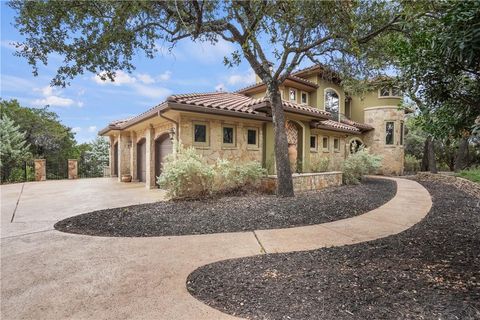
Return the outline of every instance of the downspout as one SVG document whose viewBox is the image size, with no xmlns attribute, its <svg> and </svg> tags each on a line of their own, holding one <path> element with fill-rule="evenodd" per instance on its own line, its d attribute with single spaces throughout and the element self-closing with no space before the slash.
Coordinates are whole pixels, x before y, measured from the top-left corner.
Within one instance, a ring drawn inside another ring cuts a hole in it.
<svg viewBox="0 0 480 320">
<path fill-rule="evenodd" d="M 162 111 L 166 111 L 164 110 L 159 110 L 158 112 L 158 116 L 168 121 L 173 123 L 175 126 L 175 138 L 178 144 L 179 140 L 178 134 L 179 130 L 179 126 L 178 122 L 172 119 L 165 116 L 164 116 Z"/>
</svg>

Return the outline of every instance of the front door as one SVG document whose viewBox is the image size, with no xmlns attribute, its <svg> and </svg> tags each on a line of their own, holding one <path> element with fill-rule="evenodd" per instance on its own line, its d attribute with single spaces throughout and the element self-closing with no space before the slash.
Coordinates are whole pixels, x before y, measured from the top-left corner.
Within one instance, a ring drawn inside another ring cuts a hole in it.
<svg viewBox="0 0 480 320">
<path fill-rule="evenodd" d="M 137 143 L 137 177 L 139 181 L 144 182 L 146 181 L 146 146 L 145 139 L 143 139 Z"/>
<path fill-rule="evenodd" d="M 161 175 L 162 171 L 162 167 L 164 160 L 167 155 L 172 153 L 173 146 L 169 136 L 168 134 L 165 134 L 161 136 L 155 141 L 155 176 L 157 177 Z"/>
</svg>

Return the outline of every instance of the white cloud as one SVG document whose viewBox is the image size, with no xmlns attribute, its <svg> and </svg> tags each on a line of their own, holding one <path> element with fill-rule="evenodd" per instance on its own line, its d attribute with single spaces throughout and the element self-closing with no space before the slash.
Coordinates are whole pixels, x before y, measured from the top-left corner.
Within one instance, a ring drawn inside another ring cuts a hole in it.
<svg viewBox="0 0 480 320">
<path fill-rule="evenodd" d="M 89 126 L 88 128 L 88 132 L 96 132 L 97 131 L 97 127 L 95 126 Z"/>
<path fill-rule="evenodd" d="M 77 133 L 82 131 L 82 128 L 78 127 L 74 127 L 70 130 L 74 133 Z"/>
<path fill-rule="evenodd" d="M 193 42 L 193 41 L 186 43 L 185 48 L 180 48 L 189 55 L 189 58 L 197 60 L 206 63 L 223 62 L 223 58 L 230 56 L 233 51 L 235 50 L 232 44 L 222 39 L 213 44 L 209 42 Z"/>
<path fill-rule="evenodd" d="M 155 80 L 148 74 L 137 74 L 137 76 L 138 80 L 145 84 L 151 84 L 155 82 Z"/>
<path fill-rule="evenodd" d="M 158 79 L 161 81 L 168 81 L 171 77 L 172 72 L 167 70 L 168 71 L 166 71 L 158 76 Z"/>
<path fill-rule="evenodd" d="M 161 87 L 155 87 L 137 84 L 136 83 L 133 87 L 137 93 L 141 95 L 149 98 L 162 99 L 167 97 L 171 95 L 171 91 L 169 89 Z"/>
<path fill-rule="evenodd" d="M 110 81 L 107 77 L 106 80 L 102 80 L 101 77 L 105 76 L 107 72 L 102 72 L 98 75 L 94 75 L 93 80 L 98 84 L 104 85 L 107 84 L 112 84 L 116 86 L 119 86 L 125 84 L 131 84 L 136 82 L 137 80 L 135 77 L 131 76 L 123 71 L 119 70 L 115 72 L 115 74 L 114 81 Z"/>
<path fill-rule="evenodd" d="M 248 72 L 230 75 L 227 79 L 227 83 L 230 85 L 248 85 L 254 83 L 255 83 L 255 74 L 251 68 Z"/>
<path fill-rule="evenodd" d="M 54 107 L 68 107 L 76 104 L 77 106 L 82 107 L 84 102 L 77 101 L 77 102 L 72 99 L 61 96 L 61 92 L 54 88 L 50 86 L 46 86 L 41 88 L 34 88 L 33 90 L 41 93 L 43 97 L 33 100 L 33 104 L 38 105 L 48 105 Z"/>
<path fill-rule="evenodd" d="M 218 84 L 218 85 L 214 87 L 215 91 L 226 91 L 225 86 L 223 83 L 222 83 Z"/>
</svg>

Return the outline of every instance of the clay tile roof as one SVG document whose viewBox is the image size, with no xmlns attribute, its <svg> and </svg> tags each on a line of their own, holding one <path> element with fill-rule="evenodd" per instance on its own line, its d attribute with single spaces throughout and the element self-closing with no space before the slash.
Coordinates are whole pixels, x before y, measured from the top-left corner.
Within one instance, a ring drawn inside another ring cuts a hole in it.
<svg viewBox="0 0 480 320">
<path fill-rule="evenodd" d="M 361 130 L 359 131 L 367 131 L 375 129 L 371 126 L 367 124 L 355 122 L 355 121 L 348 119 L 342 119 L 341 122 L 343 123 L 357 128 Z"/>
<path fill-rule="evenodd" d="M 251 98 L 241 94 L 225 92 L 216 92 L 214 93 L 204 93 L 182 94 L 170 96 L 167 100 L 169 102 L 173 102 L 209 108 L 225 110 L 251 114 L 256 114 L 259 113 L 247 106 L 252 99 Z"/>
<path fill-rule="evenodd" d="M 331 120 L 323 120 L 325 121 L 321 121 L 313 123 L 313 127 L 320 129 L 333 130 L 348 132 L 355 133 L 359 133 L 362 131 L 361 130 L 353 126 L 342 123 L 337 121 Z"/>
<path fill-rule="evenodd" d="M 330 113 L 326 111 L 319 109 L 300 104 L 285 100 L 282 100 L 283 107 L 288 111 L 290 111 L 288 109 L 304 112 L 321 116 L 321 117 L 326 118 L 330 117 Z M 270 102 L 269 98 L 267 97 L 264 97 L 256 99 L 251 99 L 251 101 L 245 106 L 251 107 L 255 109 L 255 106 L 257 106 L 263 103 L 269 104 Z"/>
<path fill-rule="evenodd" d="M 318 88 L 318 86 L 316 83 L 306 79 L 296 76 L 292 74 L 287 77 L 287 79 L 304 84 L 310 86 L 314 88 Z M 262 86 L 265 85 L 262 83 L 257 83 L 250 85 L 235 91 L 237 93 L 241 93 L 249 90 L 250 89 Z"/>
</svg>

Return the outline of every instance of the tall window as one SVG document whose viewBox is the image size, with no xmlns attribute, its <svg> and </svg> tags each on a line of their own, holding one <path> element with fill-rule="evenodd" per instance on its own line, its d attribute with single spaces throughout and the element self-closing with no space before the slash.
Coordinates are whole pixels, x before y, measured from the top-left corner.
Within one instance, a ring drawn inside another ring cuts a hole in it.
<svg viewBox="0 0 480 320">
<path fill-rule="evenodd" d="M 340 150 L 340 140 L 338 138 L 334 138 L 334 151 L 339 152 Z"/>
<path fill-rule="evenodd" d="M 234 126 L 228 125 L 224 125 L 222 129 L 223 131 L 223 144 L 229 146 L 234 146 L 235 144 L 235 130 Z"/>
<path fill-rule="evenodd" d="M 290 88 L 289 91 L 289 100 L 293 102 L 297 102 L 296 101 L 297 90 L 292 88 Z"/>
<path fill-rule="evenodd" d="M 206 124 L 194 124 L 194 142 L 199 143 L 206 143 L 207 141 L 207 128 Z"/>
<path fill-rule="evenodd" d="M 338 94 L 332 89 L 326 89 L 325 92 L 325 111 L 330 112 L 334 120 L 338 120 L 339 118 L 339 102 L 340 100 Z"/>
<path fill-rule="evenodd" d="M 403 120 L 400 124 L 400 145 L 403 145 L 404 143 L 404 124 Z"/>
<path fill-rule="evenodd" d="M 386 145 L 393 145 L 394 143 L 394 122 L 392 121 L 388 121 L 387 123 L 386 121 L 385 131 L 386 135 L 385 136 L 385 141 Z"/>
<path fill-rule="evenodd" d="M 301 94 L 301 103 L 304 104 L 308 104 L 308 93 L 302 91 Z"/>
<path fill-rule="evenodd" d="M 329 138 L 327 137 L 323 137 L 322 140 L 322 148 L 324 152 L 328 152 L 329 150 Z"/>
<path fill-rule="evenodd" d="M 253 128 L 249 128 L 247 131 L 247 145 L 250 147 L 258 147 L 258 138 L 257 140 L 258 133 L 258 129 Z"/>
<path fill-rule="evenodd" d="M 317 151 L 317 136 L 315 135 L 311 135 L 310 140 L 310 150 L 313 151 Z"/>
</svg>

